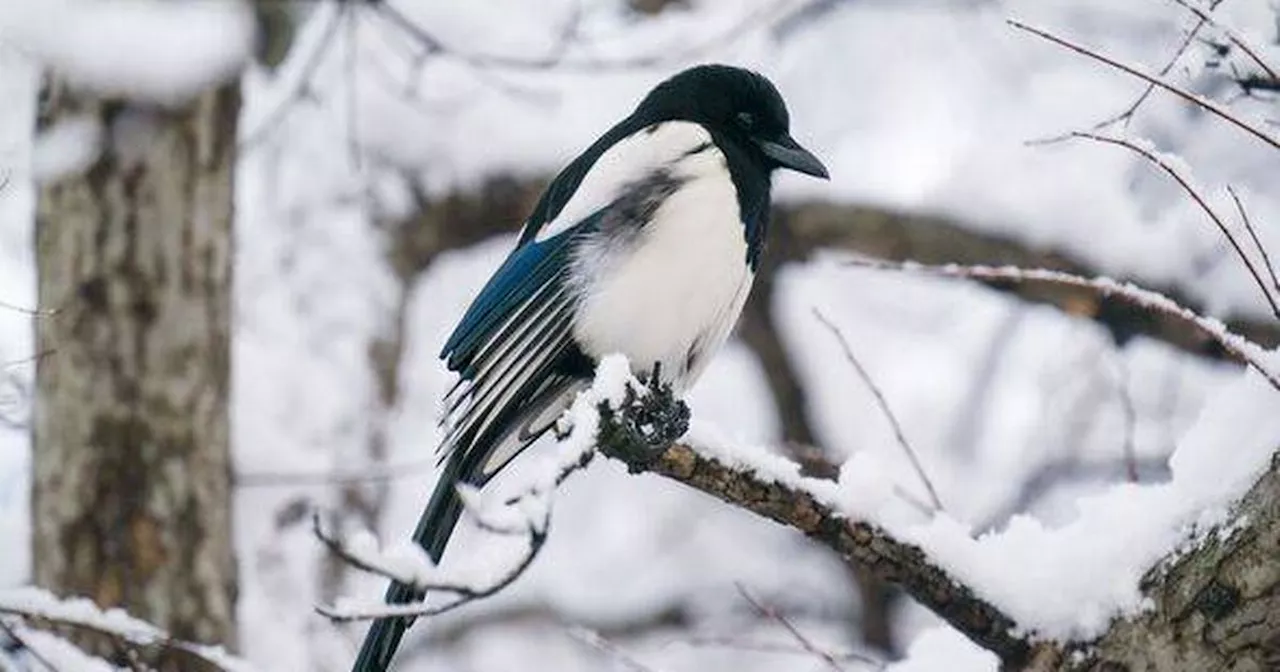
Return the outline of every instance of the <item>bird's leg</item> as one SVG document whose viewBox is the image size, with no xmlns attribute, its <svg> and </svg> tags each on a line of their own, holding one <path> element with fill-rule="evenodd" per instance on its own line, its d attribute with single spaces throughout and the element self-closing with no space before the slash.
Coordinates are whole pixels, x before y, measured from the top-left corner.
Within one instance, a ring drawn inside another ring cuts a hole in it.
<svg viewBox="0 0 1280 672">
<path fill-rule="evenodd" d="M 687 431 L 690 413 L 687 405 L 675 395 L 671 384 L 662 382 L 660 375 L 660 365 L 656 362 L 651 373 L 640 378 L 644 386 L 640 392 L 629 384 L 617 409 L 604 402 L 600 406 L 600 420 L 597 443 L 603 453 L 626 461 L 630 472 L 644 471 L 675 441 Z"/>
</svg>

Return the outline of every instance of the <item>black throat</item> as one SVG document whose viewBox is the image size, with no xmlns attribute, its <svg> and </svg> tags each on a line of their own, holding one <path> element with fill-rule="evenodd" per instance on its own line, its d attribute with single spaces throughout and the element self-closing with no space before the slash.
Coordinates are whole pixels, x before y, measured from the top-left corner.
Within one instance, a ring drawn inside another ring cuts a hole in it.
<svg viewBox="0 0 1280 672">
<path fill-rule="evenodd" d="M 771 194 L 771 170 L 748 143 L 743 143 L 728 135 L 712 130 L 712 139 L 724 154 L 731 179 L 735 187 L 747 250 L 747 262 L 752 271 L 756 270 L 767 239 Z"/>
</svg>

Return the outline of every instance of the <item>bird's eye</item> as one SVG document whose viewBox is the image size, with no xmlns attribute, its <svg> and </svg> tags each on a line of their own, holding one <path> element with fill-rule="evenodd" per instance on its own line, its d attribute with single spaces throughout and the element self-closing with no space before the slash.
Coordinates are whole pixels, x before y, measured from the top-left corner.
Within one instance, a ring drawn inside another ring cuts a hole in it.
<svg viewBox="0 0 1280 672">
<path fill-rule="evenodd" d="M 754 115 L 748 112 L 741 112 L 736 115 L 738 123 L 745 129 L 750 130 L 755 126 L 756 120 Z"/>
</svg>

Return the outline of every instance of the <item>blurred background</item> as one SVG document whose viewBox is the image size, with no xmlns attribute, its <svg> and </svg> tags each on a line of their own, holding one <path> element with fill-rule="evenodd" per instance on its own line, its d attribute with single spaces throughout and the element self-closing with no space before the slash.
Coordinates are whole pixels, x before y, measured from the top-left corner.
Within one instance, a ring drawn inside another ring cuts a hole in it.
<svg viewBox="0 0 1280 672">
<path fill-rule="evenodd" d="M 408 536 L 433 483 L 441 396 L 452 381 L 435 355 L 464 308 L 505 254 L 546 181 L 665 77 L 696 62 L 724 62 L 757 69 L 775 82 L 790 105 L 793 135 L 830 167 L 830 183 L 779 175 L 767 256 L 736 336 L 690 395 L 695 436 L 768 447 L 824 477 L 855 454 L 881 465 L 904 503 L 929 497 L 868 387 L 815 309 L 835 324 L 900 423 L 946 511 L 981 535 L 1025 514 L 1052 526 L 1072 520 L 1075 498 L 1118 482 L 1168 479 L 1167 458 L 1207 397 L 1240 369 L 1198 334 L 1086 293 L 974 283 L 846 266 L 849 257 L 1046 267 L 1128 279 L 1177 297 L 1271 347 L 1280 331 L 1230 246 L 1174 183 L 1129 151 L 1061 136 L 1094 127 L 1143 139 L 1182 158 L 1217 206 L 1230 208 L 1220 184 L 1233 184 L 1265 246 L 1280 250 L 1280 156 L 1177 98 L 1007 25 L 1014 17 L 1169 77 L 1242 113 L 1277 120 L 1276 82 L 1239 51 L 1234 34 L 1280 63 L 1280 13 L 1269 0 L 1222 0 L 1208 23 L 1179 3 L 1156 0 L 521 0 L 343 2 L 55 0 L 0 9 L 0 555 L 0 587 L 31 583 L 120 605 L 181 635 L 233 644 L 251 663 L 270 670 L 347 670 L 365 626 L 331 624 L 312 608 L 344 596 L 377 597 L 384 585 L 330 557 L 312 535 L 310 511 L 396 540 Z M 673 484 L 599 459 L 558 493 L 549 544 L 529 572 L 504 594 L 414 626 L 398 659 L 402 670 L 822 670 L 832 663 L 803 649 L 782 622 L 791 623 L 847 669 L 995 669 L 995 660 L 897 592 L 798 534 Z M 509 557 L 510 543 L 467 529 L 446 555 L 445 565 L 494 565 Z M 82 466 L 72 445 L 98 445 Z"/>
</svg>

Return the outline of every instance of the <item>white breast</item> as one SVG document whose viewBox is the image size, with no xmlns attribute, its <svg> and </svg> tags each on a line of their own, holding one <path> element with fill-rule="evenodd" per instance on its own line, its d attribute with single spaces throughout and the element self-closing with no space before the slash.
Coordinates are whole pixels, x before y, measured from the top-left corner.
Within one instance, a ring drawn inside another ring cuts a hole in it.
<svg viewBox="0 0 1280 672">
<path fill-rule="evenodd" d="M 655 362 L 660 363 L 663 377 L 683 389 L 694 381 L 727 338 L 742 309 L 754 276 L 746 262 L 746 243 L 735 190 L 721 152 L 713 146 L 693 154 L 676 153 L 668 167 L 684 183 L 658 207 L 652 219 L 631 244 L 610 246 L 606 240 L 587 242 L 576 256 L 575 276 L 584 279 L 573 334 L 586 353 L 597 358 L 616 351 L 627 356 L 636 372 L 648 372 Z M 697 133 L 686 133 L 690 150 L 710 140 L 704 129 L 694 124 L 679 124 L 696 127 Z"/>
</svg>

